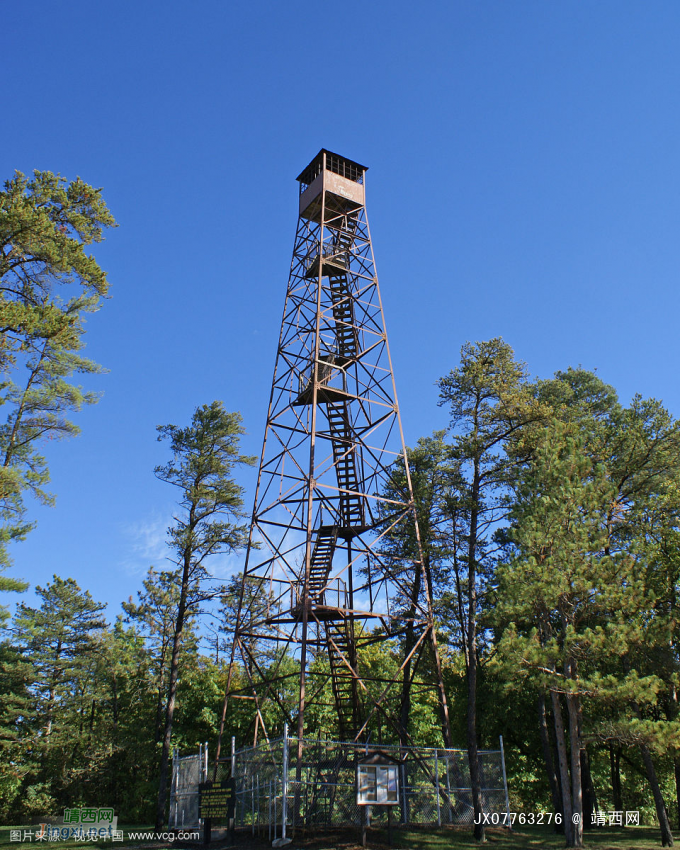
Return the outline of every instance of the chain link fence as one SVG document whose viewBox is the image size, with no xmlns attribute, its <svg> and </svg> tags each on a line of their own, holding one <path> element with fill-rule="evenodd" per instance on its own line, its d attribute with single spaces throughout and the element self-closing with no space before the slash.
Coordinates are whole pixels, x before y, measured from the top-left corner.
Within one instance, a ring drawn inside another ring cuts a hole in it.
<svg viewBox="0 0 680 850">
<path fill-rule="evenodd" d="M 280 738 L 238 751 L 232 746 L 232 755 L 218 764 L 217 781 L 235 777 L 235 825 L 274 839 L 293 826 L 325 828 L 361 825 L 364 817 L 375 826 L 387 821 L 387 809 L 382 806 L 357 806 L 357 765 L 368 755 L 378 752 L 399 765 L 399 804 L 392 807 L 394 820 L 405 825 L 469 824 L 474 820 L 467 751 L 440 748 L 379 746 L 303 738 L 302 757 L 298 763 L 298 740 L 286 734 Z M 501 815 L 508 810 L 508 795 L 502 741 L 500 750 L 479 751 L 484 813 Z"/>
<path fill-rule="evenodd" d="M 169 827 L 179 829 L 199 826 L 199 783 L 204 782 L 207 776 L 208 760 L 208 750 L 207 745 L 199 747 L 199 752 L 180 758 L 177 751 L 173 752 L 173 768 L 170 797 L 169 818 Z"/>
</svg>

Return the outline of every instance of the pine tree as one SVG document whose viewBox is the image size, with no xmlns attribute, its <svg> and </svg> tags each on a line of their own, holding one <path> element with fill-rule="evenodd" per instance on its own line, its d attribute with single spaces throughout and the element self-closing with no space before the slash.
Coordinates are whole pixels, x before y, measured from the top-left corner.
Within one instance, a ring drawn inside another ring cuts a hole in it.
<svg viewBox="0 0 680 850">
<path fill-rule="evenodd" d="M 98 399 L 95 393 L 85 392 L 69 380 L 75 374 L 100 372 L 100 366 L 83 357 L 83 315 L 95 311 L 109 288 L 105 273 L 83 247 L 102 240 L 104 228 L 116 226 L 100 192 L 78 179 L 69 183 L 53 173 L 36 171 L 30 180 L 18 171 L 0 193 L 0 327 L 3 335 L 0 350 L 0 406 L 6 406 L 6 422 L 0 426 L 0 566 L 9 564 L 8 543 L 23 539 L 33 526 L 26 519 L 25 494 L 29 494 L 46 505 L 54 500 L 45 488 L 50 476 L 46 460 L 38 451 L 38 443 L 79 433 L 67 416 Z"/>
<path fill-rule="evenodd" d="M 422 580 L 424 572 L 430 599 L 434 600 L 444 593 L 450 576 L 449 563 L 452 552 L 449 542 L 447 505 L 451 491 L 460 489 L 463 483 L 458 462 L 453 459 L 451 446 L 445 442 L 445 432 L 441 430 L 429 437 L 419 439 L 416 447 L 407 449 L 410 478 L 416 509 L 420 545 L 419 549 L 415 523 L 411 522 L 392 527 L 382 541 L 382 552 L 389 560 L 390 575 L 400 577 L 400 591 L 395 601 L 395 614 L 404 618 L 406 625 L 401 654 L 402 659 L 408 657 L 415 641 L 413 622 L 417 606 L 425 596 Z M 413 703 L 413 686 L 417 683 L 409 661 L 403 669 L 399 712 L 400 742 L 407 747 L 413 738 L 410 720 Z M 404 460 L 401 456 L 392 466 L 383 494 L 387 499 L 402 500 L 409 498 L 409 487 Z M 446 702 L 440 699 L 442 739 L 446 747 L 452 746 L 449 715 L 442 708 Z M 419 664 L 428 664 L 432 667 L 430 681 L 438 681 L 437 660 L 427 651 Z M 409 565 L 419 560 L 422 551 L 424 570 L 411 571 Z M 383 508 L 387 520 L 388 508 Z"/>
<path fill-rule="evenodd" d="M 524 429 L 544 416 L 544 409 L 531 390 L 524 365 L 515 361 L 512 349 L 499 338 L 487 342 L 467 343 L 461 350 L 461 365 L 439 381 L 440 404 L 448 406 L 451 422 L 452 457 L 459 465 L 461 481 L 458 491 L 448 496 L 449 529 L 456 594 L 455 615 L 464 638 L 467 694 L 467 745 L 470 768 L 476 839 L 484 841 L 483 811 L 478 753 L 477 701 L 479 669 L 479 618 L 487 582 L 492 573 L 495 557 L 494 533 L 507 514 L 507 497 L 514 480 L 517 460 L 507 452 L 508 444 L 519 441 Z"/>
<path fill-rule="evenodd" d="M 155 696 L 156 706 L 154 729 L 154 740 L 157 744 L 162 738 L 169 675 L 170 661 L 180 595 L 179 577 L 176 572 L 168 571 L 158 572 L 151 566 L 143 583 L 143 590 L 138 592 L 139 603 L 134 603 L 131 598 L 121 605 L 126 615 L 125 622 L 133 624 L 145 642 L 150 680 L 148 686 Z M 184 650 L 195 650 L 197 642 L 194 627 L 196 611 L 188 610 L 182 630 L 181 641 Z"/>
<path fill-rule="evenodd" d="M 46 800 L 52 799 L 57 804 L 62 803 L 77 784 L 79 771 L 85 768 L 82 749 L 86 744 L 86 733 L 93 715 L 93 694 L 97 689 L 101 634 L 107 625 L 101 614 L 106 606 L 95 601 L 87 591 L 82 591 L 73 579 L 62 579 L 55 575 L 52 582 L 44 588 L 36 586 L 36 594 L 43 603 L 37 608 L 20 604 L 13 625 L 19 647 L 31 665 L 34 681 L 30 688 L 31 758 L 27 779 L 33 787 L 43 789 L 44 799 L 39 805 L 44 812 Z"/>
<path fill-rule="evenodd" d="M 171 740 L 176 700 L 182 638 L 187 616 L 200 610 L 201 603 L 220 595 L 221 589 L 213 584 L 206 564 L 212 556 L 235 551 L 244 546 L 247 540 L 247 527 L 237 521 L 243 517 L 242 489 L 231 477 L 234 467 L 241 464 L 254 464 L 254 458 L 239 455 L 239 438 L 244 433 L 239 413 L 227 413 L 220 401 L 197 408 L 187 429 L 171 425 L 158 427 L 159 440 L 169 440 L 172 454 L 170 462 L 156 468 L 155 473 L 159 479 L 175 486 L 180 493 L 178 502 L 183 511 L 169 529 L 169 543 L 179 582 L 179 591 L 170 658 L 168 689 L 162 747 L 156 820 L 156 828 L 160 830 L 165 818 L 166 791 Z"/>
<path fill-rule="evenodd" d="M 652 673 L 643 676 L 629 664 L 645 640 L 653 596 L 641 575 L 635 552 L 631 548 L 614 550 L 607 519 L 618 491 L 606 464 L 593 459 L 584 420 L 566 423 L 555 418 L 545 430 L 521 478 L 512 515 L 515 556 L 500 568 L 496 615 L 507 626 L 498 647 L 516 676 L 527 676 L 550 694 L 554 717 L 567 846 L 582 846 L 583 803 L 582 790 L 583 708 L 599 701 L 631 708 L 639 715 L 641 707 L 655 700 L 661 681 Z M 647 743 L 638 739 L 657 807 L 664 846 L 673 844 L 662 803 L 660 807 L 658 785 Z M 592 439 L 598 446 L 602 430 L 595 424 Z"/>
<path fill-rule="evenodd" d="M 34 680 L 34 672 L 30 661 L 25 658 L 18 647 L 14 646 L 8 639 L 0 642 L 0 820 L 5 823 L 9 823 L 20 799 L 24 779 L 29 769 L 29 765 L 26 756 L 31 749 L 32 720 L 34 712 L 30 688 Z"/>
</svg>

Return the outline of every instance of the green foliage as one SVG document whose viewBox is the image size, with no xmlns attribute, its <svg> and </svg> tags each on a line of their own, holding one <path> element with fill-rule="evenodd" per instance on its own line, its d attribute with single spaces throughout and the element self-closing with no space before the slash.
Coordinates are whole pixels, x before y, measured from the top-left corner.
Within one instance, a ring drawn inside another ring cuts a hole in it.
<svg viewBox="0 0 680 850">
<path fill-rule="evenodd" d="M 6 420 L 0 427 L 0 565 L 9 564 L 8 543 L 24 538 L 33 526 L 26 519 L 25 494 L 29 494 L 42 503 L 51 504 L 54 498 L 44 487 L 50 481 L 47 460 L 36 450 L 39 442 L 78 434 L 78 427 L 67 417 L 98 398 L 96 394 L 84 391 L 69 380 L 75 374 L 90 374 L 102 371 L 100 366 L 82 356 L 85 314 L 95 311 L 108 288 L 106 275 L 83 247 L 102 240 L 104 228 L 116 226 L 98 190 L 77 179 L 69 184 L 57 174 L 36 171 L 32 180 L 17 172 L 0 193 L 0 327 L 3 333 L 0 348 L 0 406 L 6 406 Z"/>
<path fill-rule="evenodd" d="M 23 758 L 30 745 L 32 726 L 30 720 L 33 710 L 30 688 L 34 680 L 34 668 L 17 647 L 13 646 L 9 641 L 2 641 L 0 645 L 0 818 L 6 819 L 14 801 L 18 797 L 27 768 Z"/>
<path fill-rule="evenodd" d="M 500 659 L 506 664 L 509 687 L 516 687 L 518 679 L 526 679 L 535 687 L 551 694 L 556 724 L 562 694 L 568 708 L 574 811 L 580 808 L 580 775 L 574 773 L 583 734 L 591 740 L 639 748 L 665 843 L 671 840 L 652 753 L 680 752 L 680 726 L 675 721 L 674 699 L 677 662 L 667 610 L 673 607 L 675 586 L 668 599 L 668 561 L 659 571 L 659 505 L 665 504 L 665 533 L 677 525 L 677 513 L 670 509 L 680 466 L 679 427 L 658 402 L 636 396 L 628 409 L 620 405 L 612 388 L 582 370 L 571 370 L 538 385 L 538 395 L 554 404 L 552 418 L 530 434 L 530 446 L 516 487 L 506 560 L 497 571 L 498 588 L 494 618 L 499 630 L 497 646 Z M 668 600 L 659 605 L 659 591 L 663 586 Z M 558 747 L 565 733 L 556 725 Z M 665 701 L 667 708 L 663 721 L 659 713 Z M 579 835 L 567 835 L 568 841 L 579 842 Z"/>
<path fill-rule="evenodd" d="M 455 476 L 448 475 L 448 490 L 443 493 L 444 505 L 437 531 L 448 539 L 450 570 L 450 611 L 467 643 L 466 654 L 475 650 L 477 626 L 487 582 L 492 574 L 497 555 L 496 534 L 507 516 L 518 467 L 517 456 L 531 426 L 544 419 L 547 407 L 537 396 L 527 378 L 526 367 L 515 360 L 512 348 L 500 338 L 485 342 L 463 345 L 460 366 L 439 381 L 441 405 L 448 406 L 451 422 L 450 432 L 449 463 L 456 463 Z"/>
<path fill-rule="evenodd" d="M 668 810 L 680 756 L 678 610 L 680 575 L 680 433 L 677 423 L 658 401 L 637 396 L 625 407 L 612 388 L 586 369 L 567 369 L 548 381 L 531 382 L 505 342 L 494 340 L 465 346 L 460 366 L 441 381 L 442 400 L 451 410 L 451 429 L 422 439 L 408 453 L 426 570 L 434 600 L 454 741 L 459 746 L 470 737 L 470 705 L 475 714 L 475 743 L 493 750 L 504 735 L 512 809 L 554 809 L 537 710 L 542 696 L 551 748 L 557 743 L 555 708 L 568 708 L 578 722 L 561 732 L 566 745 L 585 746 L 600 809 L 615 809 L 615 762 L 621 782 L 620 804 L 652 819 L 657 811 L 646 758 L 651 756 Z M 175 570 L 149 570 L 136 599 L 123 603 L 124 617 L 107 627 L 100 606 L 70 580 L 57 579 L 40 593 L 37 607 L 21 606 L 0 647 L 0 818 L 56 813 L 61 806 L 107 799 L 126 820 L 153 816 L 171 692 L 176 703 L 171 721 L 172 745 L 186 754 L 207 740 L 214 747 L 229 670 L 231 641 L 242 583 L 238 574 L 225 587 L 210 578 L 209 557 L 244 545 L 242 492 L 232 478 L 236 464 L 253 461 L 239 454 L 240 418 L 215 403 L 198 408 L 188 428 L 160 427 L 159 438 L 170 441 L 171 459 L 155 473 L 178 489 L 180 510 L 168 537 Z M 259 704 L 269 736 L 281 735 L 285 713 L 295 717 L 298 661 L 291 653 L 266 652 L 253 641 L 249 648 L 277 695 Z M 421 745 L 442 746 L 435 693 L 424 684 L 432 680 L 432 659 L 424 652 L 410 691 L 409 734 Z M 252 744 L 256 716 L 245 669 L 234 665 L 224 738 Z M 364 673 L 380 681 L 394 678 L 405 648 L 377 631 L 357 662 Z M 306 713 L 307 735 L 333 738 L 339 732 L 330 682 Z M 397 572 L 417 555 L 415 527 L 402 525 L 382 542 Z M 246 582 L 243 609 L 245 620 L 263 620 L 272 605 L 265 588 Z M 402 499 L 407 473 L 403 458 L 393 466 L 389 488 Z M 205 611 L 216 617 L 209 658 L 200 651 Z M 423 591 L 403 567 L 403 611 Z M 380 717 L 370 742 L 396 743 L 399 735 Z M 399 681 L 383 704 L 392 717 L 399 715 L 405 695 Z M 310 683 L 328 672 L 328 656 L 320 647 L 312 660 Z M 470 658 L 477 666 L 473 691 L 469 676 Z M 559 846 L 565 839 L 545 837 L 545 846 Z M 377 698 L 383 685 L 369 684 Z"/>
<path fill-rule="evenodd" d="M 231 477 L 234 467 L 239 464 L 253 465 L 254 458 L 240 455 L 238 449 L 240 436 L 244 433 L 240 414 L 226 412 L 221 402 L 216 402 L 196 408 L 190 427 L 182 428 L 172 425 L 158 426 L 159 441 L 168 439 L 173 457 L 171 461 L 155 469 L 156 477 L 180 489 L 178 503 L 184 512 L 169 530 L 169 543 L 174 554 L 175 563 L 181 568 L 188 564 L 192 581 L 198 582 L 209 577 L 204 565 L 209 557 L 238 549 L 247 543 L 247 526 L 224 520 L 226 516 L 243 517 L 242 489 Z M 187 603 L 191 605 L 199 604 L 197 598 Z"/>
<path fill-rule="evenodd" d="M 135 633 L 144 641 L 148 691 L 156 701 L 156 713 L 153 739 L 156 744 L 160 740 L 163 722 L 164 703 L 166 698 L 170 667 L 170 660 L 180 594 L 179 580 L 176 572 L 166 571 L 158 572 L 151 566 L 143 583 L 143 590 L 138 591 L 139 604 L 130 600 L 122 604 L 126 622 L 134 625 Z M 197 638 L 195 632 L 195 616 L 190 613 L 186 616 L 181 637 L 183 655 L 194 657 L 197 650 Z"/>
<path fill-rule="evenodd" d="M 233 521 L 243 517 L 242 488 L 230 477 L 236 464 L 254 464 L 254 458 L 239 455 L 239 438 L 244 433 L 240 414 L 226 412 L 220 401 L 196 408 L 190 426 L 182 428 L 172 425 L 158 426 L 159 440 L 169 439 L 173 459 L 154 470 L 158 478 L 178 488 L 181 511 L 168 531 L 168 540 L 177 568 L 178 599 L 174 621 L 160 765 L 159 790 L 156 814 L 156 828 L 160 829 L 164 821 L 170 752 L 180 664 L 182 638 L 187 617 L 199 611 L 200 604 L 224 593 L 224 588 L 215 585 L 205 563 L 212 557 L 239 549 L 247 542 L 247 526 Z"/>
<path fill-rule="evenodd" d="M 50 586 L 35 588 L 42 605 L 36 608 L 21 604 L 14 619 L 14 630 L 19 634 L 18 647 L 30 670 L 15 662 L 10 669 L 19 686 L 13 694 L 16 704 L 8 719 L 5 741 L 10 753 L 14 743 L 20 742 L 31 751 L 31 759 L 22 769 L 24 783 L 42 789 L 40 799 L 57 799 L 81 781 L 85 765 L 82 757 L 90 748 L 94 733 L 102 635 L 106 625 L 101 615 L 105 606 L 96 602 L 71 579 L 64 580 L 55 576 Z"/>
</svg>

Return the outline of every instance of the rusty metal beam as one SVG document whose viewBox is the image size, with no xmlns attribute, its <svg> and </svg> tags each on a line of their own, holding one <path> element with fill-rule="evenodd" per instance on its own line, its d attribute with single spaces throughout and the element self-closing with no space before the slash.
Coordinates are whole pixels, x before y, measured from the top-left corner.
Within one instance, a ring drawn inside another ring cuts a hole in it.
<svg viewBox="0 0 680 850">
<path fill-rule="evenodd" d="M 369 734 L 377 717 L 385 715 L 391 727 L 400 729 L 398 715 L 391 718 L 384 704 L 395 684 L 410 687 L 426 642 L 435 653 L 437 681 L 432 682 L 447 713 L 432 612 L 391 361 L 365 206 L 365 168 L 324 151 L 303 174 L 314 175 L 303 191 L 269 401 L 243 582 L 260 578 L 271 590 L 267 616 L 250 616 L 241 591 L 233 651 L 238 647 L 252 694 L 263 691 L 291 719 L 271 684 L 296 676 L 299 682 L 298 739 L 304 738 L 304 708 L 324 691 L 323 673 L 311 668 L 320 650 L 327 655 L 339 726 L 352 722 L 354 739 Z M 378 640 L 402 636 L 408 628 L 414 642 L 391 679 L 370 677 L 361 654 Z M 415 529 L 415 547 L 408 557 L 399 556 L 389 540 L 407 524 Z M 396 496 L 387 492 L 397 460 L 406 476 L 404 491 Z M 414 571 L 422 572 L 421 597 L 411 600 Z M 296 674 L 278 674 L 283 658 L 295 658 Z M 265 670 L 259 653 L 271 650 L 276 660 Z M 320 685 L 306 692 L 306 678 L 321 676 Z M 384 637 L 369 631 L 377 620 L 383 626 Z M 379 698 L 371 697 L 370 683 L 382 685 Z M 408 617 L 404 599 L 416 614 Z M 411 663 L 407 683 L 402 679 Z"/>
</svg>

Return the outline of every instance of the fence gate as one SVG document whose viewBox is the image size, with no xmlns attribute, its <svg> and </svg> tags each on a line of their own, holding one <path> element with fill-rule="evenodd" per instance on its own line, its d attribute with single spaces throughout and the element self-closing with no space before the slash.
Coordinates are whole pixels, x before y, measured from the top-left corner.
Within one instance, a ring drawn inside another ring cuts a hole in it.
<svg viewBox="0 0 680 850">
<path fill-rule="evenodd" d="M 169 828 L 197 828 L 201 826 L 201 821 L 199 817 L 199 799 L 198 784 L 207 780 L 208 752 L 207 742 L 204 746 L 200 746 L 197 753 L 180 758 L 177 751 L 173 751 L 173 767 L 170 799 Z"/>
</svg>

